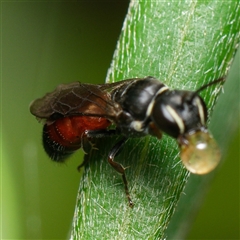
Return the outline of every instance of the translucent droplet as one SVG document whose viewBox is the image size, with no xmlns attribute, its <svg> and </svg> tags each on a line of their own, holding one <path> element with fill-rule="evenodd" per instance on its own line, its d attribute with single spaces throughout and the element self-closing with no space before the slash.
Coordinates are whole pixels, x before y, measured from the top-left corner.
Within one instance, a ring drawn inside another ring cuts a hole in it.
<svg viewBox="0 0 240 240">
<path fill-rule="evenodd" d="M 185 138 L 184 144 L 180 144 L 181 152 L 181 158 L 183 163 L 187 169 L 191 172 L 195 174 L 204 174 L 208 173 L 214 169 L 218 164 L 220 160 L 221 156 L 220 151 L 217 145 L 217 144 L 210 134 L 206 132 L 199 131 L 192 134 L 187 135 Z"/>
</svg>

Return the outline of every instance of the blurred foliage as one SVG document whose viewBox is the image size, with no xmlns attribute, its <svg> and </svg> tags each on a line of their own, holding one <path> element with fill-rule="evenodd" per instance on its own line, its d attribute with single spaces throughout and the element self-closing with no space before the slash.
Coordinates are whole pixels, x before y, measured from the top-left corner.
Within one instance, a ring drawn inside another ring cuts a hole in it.
<svg viewBox="0 0 240 240">
<path fill-rule="evenodd" d="M 1 113 L 2 123 L 1 133 L 2 139 L 1 157 L 2 165 L 2 217 L 3 221 L 1 234 L 3 239 L 66 239 L 70 231 L 78 187 L 81 176 L 76 169 L 82 159 L 82 150 L 75 154 L 66 164 L 60 165 L 51 161 L 44 152 L 41 141 L 42 125 L 29 113 L 29 105 L 31 101 L 54 89 L 58 84 L 76 81 L 98 83 L 103 83 L 106 75 L 106 70 L 109 66 L 128 6 L 128 1 L 97 2 L 87 1 L 64 2 L 44 1 L 12 2 L 6 1 L 1 3 L 2 50 L 1 79 L 2 88 L 1 95 L 2 109 Z"/>
</svg>

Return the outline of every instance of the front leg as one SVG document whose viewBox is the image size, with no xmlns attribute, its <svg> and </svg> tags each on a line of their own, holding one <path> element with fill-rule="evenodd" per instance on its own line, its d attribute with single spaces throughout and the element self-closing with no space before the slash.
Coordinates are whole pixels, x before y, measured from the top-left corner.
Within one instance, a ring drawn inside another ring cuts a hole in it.
<svg viewBox="0 0 240 240">
<path fill-rule="evenodd" d="M 125 142 L 126 142 L 127 138 L 124 138 L 116 144 L 110 151 L 108 155 L 108 161 L 111 166 L 119 173 L 122 175 L 122 179 L 125 187 L 125 191 L 129 204 L 130 207 L 133 207 L 134 205 L 132 201 L 129 193 L 128 184 L 125 173 L 125 168 L 119 163 L 114 161 L 115 156 L 119 154 L 121 149 Z M 85 134 L 84 138 L 82 142 L 82 147 L 85 152 L 88 152 L 85 150 L 90 148 L 88 147 L 91 146 L 91 150 L 93 148 L 93 144 L 91 142 L 91 138 L 100 138 L 112 136 L 117 135 L 119 135 L 116 129 L 114 129 L 108 130 L 104 129 L 102 130 L 86 131 Z M 78 166 L 78 171 L 80 171 L 81 167 L 88 163 L 88 159 L 85 154 L 83 163 Z"/>
<path fill-rule="evenodd" d="M 128 187 L 128 184 L 125 173 L 125 168 L 119 163 L 114 161 L 115 156 L 119 153 L 127 139 L 128 138 L 124 138 L 115 145 L 110 151 L 108 157 L 108 161 L 113 168 L 119 173 L 122 175 L 122 179 L 124 183 L 125 188 L 125 192 L 129 203 L 129 206 L 132 207 L 134 206 L 134 204 L 131 199 Z"/>
</svg>

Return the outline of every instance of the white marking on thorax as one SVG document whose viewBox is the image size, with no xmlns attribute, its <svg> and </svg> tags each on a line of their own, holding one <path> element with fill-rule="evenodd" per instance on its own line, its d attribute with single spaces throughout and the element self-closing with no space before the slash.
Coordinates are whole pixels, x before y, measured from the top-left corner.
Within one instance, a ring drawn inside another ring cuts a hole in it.
<svg viewBox="0 0 240 240">
<path fill-rule="evenodd" d="M 167 86 L 162 86 L 164 87 L 161 87 L 155 95 L 151 102 L 150 103 L 147 109 L 146 113 L 146 117 L 149 117 L 151 114 L 153 107 L 154 106 L 156 97 L 169 89 Z"/>
<path fill-rule="evenodd" d="M 141 121 L 132 121 L 130 125 L 131 128 L 138 132 L 139 132 L 143 131 L 143 122 Z"/>
</svg>

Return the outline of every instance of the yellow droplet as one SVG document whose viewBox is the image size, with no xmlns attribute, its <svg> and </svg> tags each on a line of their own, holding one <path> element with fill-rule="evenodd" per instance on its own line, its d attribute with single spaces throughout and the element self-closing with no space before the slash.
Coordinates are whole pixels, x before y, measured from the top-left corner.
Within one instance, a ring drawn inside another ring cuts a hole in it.
<svg viewBox="0 0 240 240">
<path fill-rule="evenodd" d="M 185 143 L 180 145 L 181 151 L 181 158 L 183 163 L 187 169 L 191 172 L 195 174 L 204 174 L 208 173 L 214 169 L 218 164 L 220 161 L 221 156 L 220 151 L 216 142 L 208 132 L 205 132 L 199 131 L 192 134 L 187 135 L 185 138 Z"/>
</svg>

